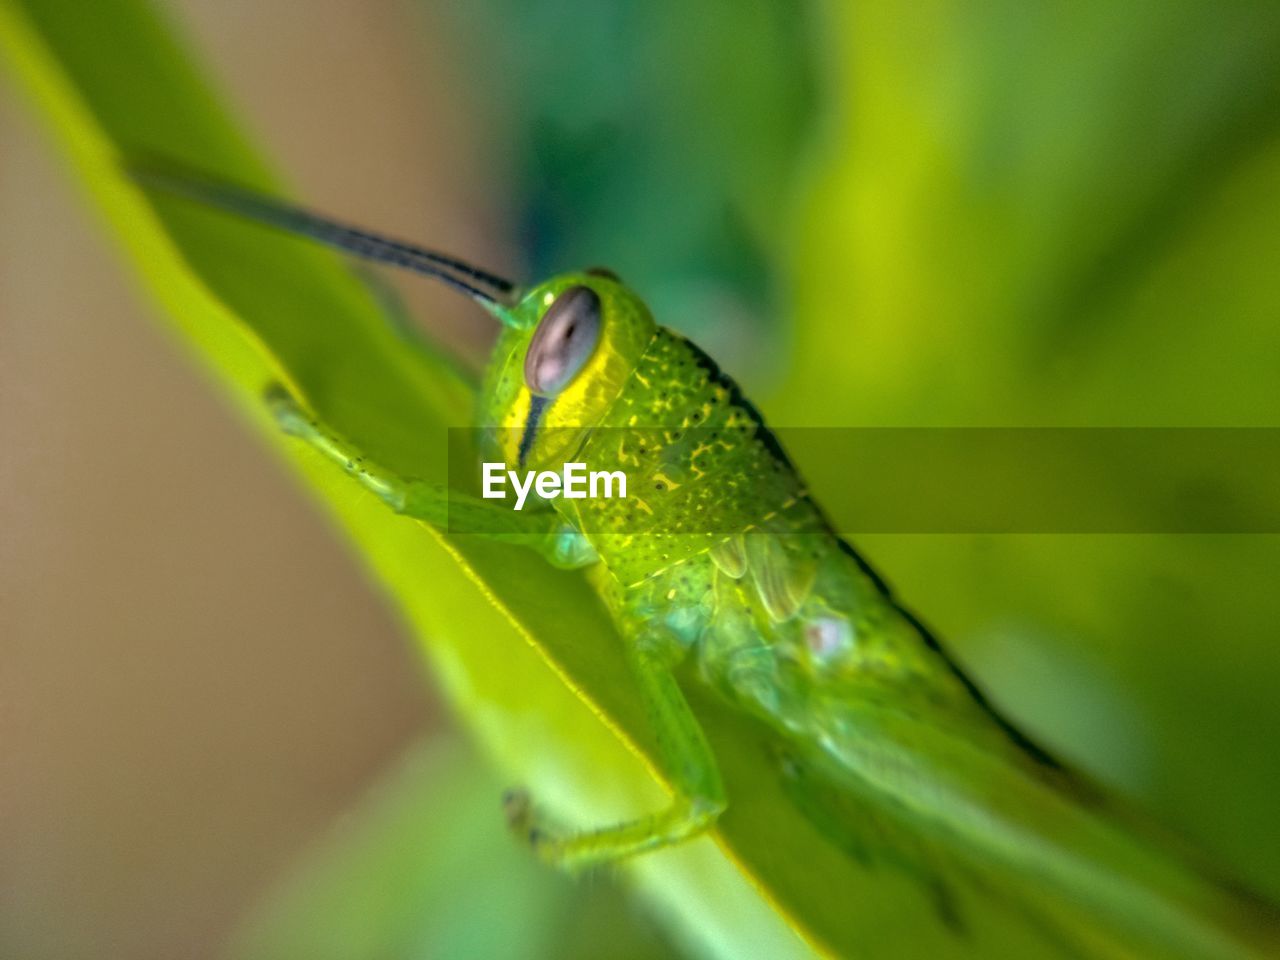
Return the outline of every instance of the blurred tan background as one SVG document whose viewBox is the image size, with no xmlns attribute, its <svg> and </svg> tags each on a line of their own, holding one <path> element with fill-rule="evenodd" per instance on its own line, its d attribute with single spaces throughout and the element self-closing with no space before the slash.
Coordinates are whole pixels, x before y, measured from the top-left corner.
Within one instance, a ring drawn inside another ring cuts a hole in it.
<svg viewBox="0 0 1280 960">
<path fill-rule="evenodd" d="M 417 658 L 389 612 L 333 532 L 159 326 L 23 104 L 0 83 L 0 673 L 0 954 L 9 957 L 205 957 L 217 954 L 233 923 L 309 842 L 321 835 L 409 745 L 441 724 Z M 504 268 L 496 212 L 485 205 L 492 165 L 474 145 L 480 121 L 455 108 L 448 57 L 424 59 L 434 28 L 408 3 L 318 0 L 301 17 L 295 4 L 186 0 L 166 6 L 195 42 L 238 109 L 298 191 L 318 207 L 385 230 L 427 239 Z M 454 342 L 479 343 L 472 311 L 421 283 L 404 289 L 413 312 L 446 319 Z"/>
</svg>

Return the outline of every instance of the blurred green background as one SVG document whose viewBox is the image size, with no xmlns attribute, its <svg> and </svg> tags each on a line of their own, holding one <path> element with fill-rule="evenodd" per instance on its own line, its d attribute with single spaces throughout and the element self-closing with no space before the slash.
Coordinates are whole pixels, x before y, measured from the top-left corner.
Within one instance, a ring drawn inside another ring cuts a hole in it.
<svg viewBox="0 0 1280 960">
<path fill-rule="evenodd" d="M 905 4 L 482 2 L 462 4 L 320 0 L 301 18 L 289 3 L 187 0 L 164 7 L 309 204 L 527 278 L 564 266 L 610 265 L 652 302 L 660 320 L 694 337 L 731 370 L 774 423 L 789 425 L 1280 425 L 1280 11 L 1274 3 Z M 433 702 L 420 662 L 343 547 L 150 320 L 13 90 L 0 85 L 0 643 L 0 954 L 16 956 L 548 956 L 664 956 L 674 947 L 644 908 L 606 881 L 578 889 L 536 870 L 497 827 L 500 779 L 479 769 Z M 878 536 L 857 544 L 1003 705 L 1043 740 L 1142 803 L 1262 890 L 1280 897 L 1280 847 L 1272 821 L 1280 774 L 1278 538 L 1267 536 Z M 396 283 L 409 311 L 476 364 L 491 332 L 470 307 L 422 283 Z M 838 501 L 840 481 L 819 458 L 800 464 L 821 499 Z"/>
</svg>

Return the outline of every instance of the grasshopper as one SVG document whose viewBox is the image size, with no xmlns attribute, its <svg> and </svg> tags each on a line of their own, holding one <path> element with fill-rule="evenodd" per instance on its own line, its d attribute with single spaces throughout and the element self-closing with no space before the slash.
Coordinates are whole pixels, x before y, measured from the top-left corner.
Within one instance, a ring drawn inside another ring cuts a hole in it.
<svg viewBox="0 0 1280 960">
<path fill-rule="evenodd" d="M 481 453 L 529 471 L 560 470 L 569 460 L 601 475 L 625 472 L 637 494 L 620 503 L 532 497 L 523 511 L 395 473 L 367 457 L 276 386 L 266 397 L 281 427 L 341 466 L 353 479 L 406 517 L 517 543 L 562 568 L 583 568 L 611 613 L 676 795 L 668 807 L 640 819 L 575 833 L 554 828 L 521 790 L 504 798 L 509 821 L 543 859 L 572 871 L 598 866 L 686 841 L 710 829 L 730 803 L 713 754 L 680 684 L 702 682 L 727 704 L 756 718 L 774 735 L 779 776 L 804 814 L 851 857 L 904 870 L 923 885 L 943 922 L 963 930 L 952 888 L 966 883 L 1027 913 L 1069 955 L 1095 956 L 1090 925 L 1106 928 L 1125 956 L 1247 957 L 1280 955 L 1280 912 L 1196 863 L 1080 774 L 1059 762 L 1007 719 L 853 548 L 833 530 L 773 434 L 735 383 L 698 346 L 656 322 L 640 298 L 607 269 L 565 273 L 525 288 L 454 257 L 355 228 L 239 187 L 185 172 L 144 168 L 134 175 L 149 185 L 336 248 L 352 256 L 421 273 L 471 298 L 502 324 L 478 400 Z"/>
</svg>

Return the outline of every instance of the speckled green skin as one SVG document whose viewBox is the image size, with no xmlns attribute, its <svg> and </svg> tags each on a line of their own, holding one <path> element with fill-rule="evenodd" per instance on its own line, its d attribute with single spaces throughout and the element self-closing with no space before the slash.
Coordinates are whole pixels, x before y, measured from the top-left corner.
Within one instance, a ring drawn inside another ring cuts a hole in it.
<svg viewBox="0 0 1280 960">
<path fill-rule="evenodd" d="M 590 469 L 625 470 L 630 486 L 627 500 L 558 501 L 556 507 L 591 538 L 606 566 L 620 583 L 632 586 L 697 553 L 705 551 L 725 534 L 771 519 L 782 511 L 795 510 L 804 495 L 802 483 L 728 379 L 688 341 L 660 327 L 636 364 L 630 378 L 580 452 Z M 812 507 L 795 511 L 797 528 L 815 521 Z M 602 536 L 599 531 L 612 529 L 624 532 Z"/>
</svg>

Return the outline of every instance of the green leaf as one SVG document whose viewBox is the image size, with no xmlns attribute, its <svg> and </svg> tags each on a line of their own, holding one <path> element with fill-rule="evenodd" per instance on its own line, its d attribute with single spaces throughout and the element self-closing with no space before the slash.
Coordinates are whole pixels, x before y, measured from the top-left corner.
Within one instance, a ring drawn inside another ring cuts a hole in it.
<svg viewBox="0 0 1280 960">
<path fill-rule="evenodd" d="M 663 776 L 610 621 L 582 576 L 553 570 L 532 555 L 497 544 L 445 538 L 425 526 L 396 517 L 333 468 L 277 434 L 258 399 L 270 381 L 284 380 L 332 425 L 382 461 L 406 473 L 443 479 L 444 428 L 465 423 L 468 399 L 445 365 L 402 342 L 356 275 L 324 251 L 177 201 L 151 201 L 120 174 L 121 154 L 159 153 L 249 185 L 274 185 L 171 35 L 146 7 L 126 0 L 101 0 L 92 4 L 0 1 L 0 41 L 4 54 L 167 317 L 250 419 L 289 461 L 343 528 L 406 618 L 450 701 L 500 768 L 568 822 L 588 826 L 650 811 L 664 802 Z M 829 845 L 787 801 L 752 728 L 708 703 L 700 705 L 734 803 L 714 836 L 634 861 L 625 868 L 632 882 L 671 923 L 678 938 L 700 952 L 723 956 L 804 956 L 819 944 L 841 953 L 910 936 L 938 957 L 968 945 L 1007 944 L 1006 931 L 979 927 L 966 945 L 917 920 L 928 899 L 902 877 L 867 873 Z M 493 830 L 502 830 L 497 796 L 493 800 Z"/>
</svg>

